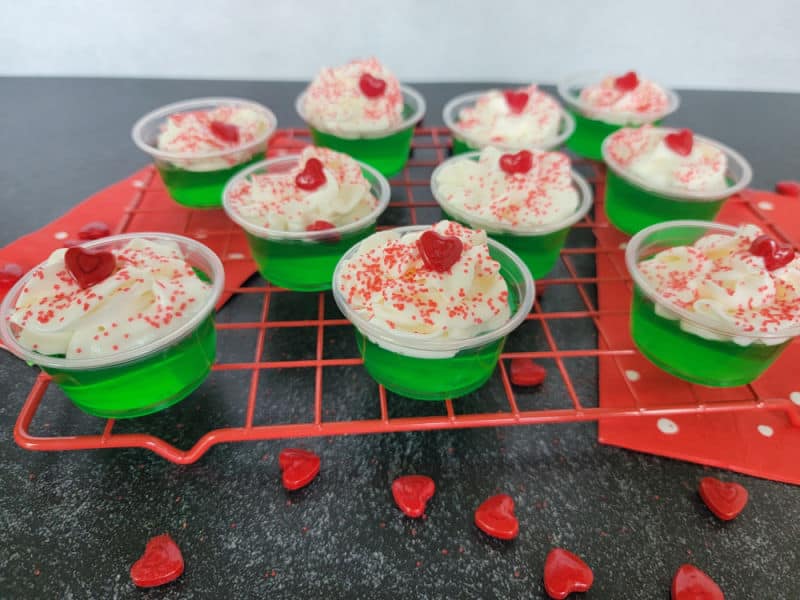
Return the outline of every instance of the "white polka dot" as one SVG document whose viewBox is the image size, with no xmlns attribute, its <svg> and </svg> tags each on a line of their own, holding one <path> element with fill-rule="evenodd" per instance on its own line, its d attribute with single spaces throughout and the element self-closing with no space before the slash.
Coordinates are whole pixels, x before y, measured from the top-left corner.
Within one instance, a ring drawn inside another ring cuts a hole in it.
<svg viewBox="0 0 800 600">
<path fill-rule="evenodd" d="M 800 391 L 794 391 L 789 394 L 789 396 L 790 400 L 796 405 L 800 406 Z"/>
<path fill-rule="evenodd" d="M 619 249 L 624 250 L 627 248 L 627 242 L 623 242 L 618 245 Z"/>
<path fill-rule="evenodd" d="M 139 180 L 135 180 L 132 182 L 132 186 L 139 189 L 143 189 L 146 185 L 144 181 Z"/>
<path fill-rule="evenodd" d="M 768 438 L 773 436 L 774 432 L 773 428 L 767 425 L 759 425 L 757 428 L 758 432 L 762 435 Z"/>
<path fill-rule="evenodd" d="M 207 232 L 204 230 L 198 230 L 192 235 L 197 239 L 206 239 L 208 236 Z"/>
<path fill-rule="evenodd" d="M 638 381 L 641 377 L 640 373 L 639 372 L 635 370 L 630 369 L 625 371 L 625 375 L 628 380 L 632 382 L 634 382 Z"/>
<path fill-rule="evenodd" d="M 68 233 L 63 231 L 59 231 L 54 234 L 54 238 L 57 240 L 63 240 L 68 239 L 69 235 Z"/>
<path fill-rule="evenodd" d="M 766 201 L 761 201 L 757 204 L 758 208 L 759 208 L 766 211 L 770 211 L 774 209 L 774 205 L 772 202 Z"/>
<path fill-rule="evenodd" d="M 669 435 L 673 435 L 678 433 L 679 429 L 678 425 L 670 419 L 666 418 L 659 418 L 657 422 L 657 428 L 663 433 Z"/>
<path fill-rule="evenodd" d="M 245 255 L 241 253 L 230 253 L 226 256 L 228 260 L 240 260 L 245 258 Z"/>
</svg>

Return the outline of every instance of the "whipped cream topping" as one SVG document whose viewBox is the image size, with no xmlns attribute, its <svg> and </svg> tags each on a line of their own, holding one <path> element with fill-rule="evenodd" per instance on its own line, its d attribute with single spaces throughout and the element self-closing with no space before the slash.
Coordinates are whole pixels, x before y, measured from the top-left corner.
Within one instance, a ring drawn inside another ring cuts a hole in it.
<svg viewBox="0 0 800 600">
<path fill-rule="evenodd" d="M 430 228 L 439 235 L 457 237 L 463 245 L 459 259 L 446 271 L 440 272 L 427 267 L 417 242 L 426 230 L 401 233 L 391 230 L 380 232 L 362 241 L 356 252 L 340 266 L 336 286 L 347 304 L 364 319 L 386 331 L 430 339 L 457 340 L 470 338 L 499 328 L 510 319 L 508 286 L 500 273 L 500 264 L 490 256 L 485 233 L 468 229 L 454 222 L 441 221 Z"/>
<path fill-rule="evenodd" d="M 391 130 L 403 122 L 403 98 L 399 82 L 392 72 L 375 58 L 370 58 L 365 60 L 355 60 L 339 67 L 323 68 L 306 90 L 301 107 L 304 119 L 317 129 L 345 137 L 353 137 L 359 134 L 373 133 Z M 385 89 L 379 95 L 369 96 L 362 90 L 361 80 L 364 75 L 381 80 L 385 85 Z"/>
<path fill-rule="evenodd" d="M 531 168 L 525 173 L 509 173 L 501 168 L 501 157 L 505 155 L 499 150 L 491 146 L 482 150 L 477 161 L 466 158 L 457 158 L 446 163 L 436 172 L 433 183 L 437 197 L 445 209 L 466 220 L 474 219 L 488 227 L 494 226 L 514 230 L 532 229 L 562 221 L 575 213 L 579 204 L 579 194 L 573 184 L 570 160 L 566 155 L 558 152 L 530 151 L 532 162 Z"/>
<path fill-rule="evenodd" d="M 76 359 L 105 357 L 143 346 L 166 336 L 179 328 L 201 310 L 211 291 L 211 286 L 200 279 L 187 261 L 178 245 L 170 241 L 156 241 L 134 238 L 121 248 L 112 251 L 116 260 L 115 270 L 108 278 L 83 290 L 64 264 L 65 249 L 56 250 L 43 265 L 33 271 L 7 318 L 19 344 L 29 350 L 45 355 Z"/>
<path fill-rule="evenodd" d="M 558 137 L 563 113 L 557 101 L 534 84 L 511 92 L 521 98 L 518 104 L 510 105 L 503 91 L 491 90 L 480 96 L 472 107 L 465 107 L 460 111 L 456 125 L 472 143 L 480 146 L 497 145 L 513 148 L 526 148 L 550 145 Z M 526 102 L 523 95 L 527 96 Z"/>
<path fill-rule="evenodd" d="M 289 172 L 253 174 L 238 181 L 229 192 L 227 200 L 229 208 L 247 222 L 257 226 L 279 231 L 298 232 L 306 231 L 314 222 L 323 221 L 334 227 L 340 227 L 357 221 L 367 216 L 377 208 L 378 201 L 372 193 L 369 181 L 365 178 L 358 162 L 344 154 L 318 147 L 309 146 L 302 151 L 296 167 Z M 322 162 L 325 182 L 312 191 L 297 186 L 297 178 L 311 158 Z"/>
<path fill-rule="evenodd" d="M 243 105 L 222 105 L 210 110 L 199 110 L 176 113 L 168 116 L 162 125 L 157 141 L 157 149 L 165 152 L 188 155 L 186 157 L 170 161 L 182 168 L 194 171 L 205 171 L 225 169 L 240 163 L 254 155 L 258 148 L 248 147 L 261 138 L 266 142 L 265 135 L 272 126 L 271 120 L 267 114 L 254 107 Z M 213 123 L 222 124 L 230 131 L 235 127 L 235 133 L 226 133 Z M 202 156 L 220 152 L 224 154 L 216 156 Z M 237 152 L 238 147 L 245 149 Z M 197 155 L 197 159 L 190 156 Z"/>
<path fill-rule="evenodd" d="M 764 257 L 750 253 L 751 245 L 763 232 L 755 225 L 743 225 L 733 235 L 710 234 L 698 239 L 692 246 L 677 246 L 658 253 L 651 258 L 638 263 L 639 271 L 660 297 L 673 306 L 695 314 L 698 320 L 708 324 L 713 331 L 687 319 L 681 319 L 682 329 L 708 339 L 733 341 L 740 345 L 748 345 L 756 341 L 767 344 L 779 344 L 788 339 L 780 336 L 782 330 L 800 326 L 800 255 L 795 256 L 791 262 L 773 270 L 767 268 Z M 656 303 L 656 313 L 669 319 L 680 319 L 678 314 Z M 727 335 L 720 333 L 720 329 L 731 333 Z"/>
<path fill-rule="evenodd" d="M 667 137 L 672 131 L 647 125 L 639 128 L 624 128 L 611 135 L 605 144 L 606 157 L 613 166 L 640 179 L 649 186 L 668 191 L 706 192 L 711 193 L 724 192 L 729 186 L 726 177 L 728 165 L 726 154 L 715 145 L 694 135 L 690 153 L 684 156 L 672 149 L 667 142 Z"/>
<path fill-rule="evenodd" d="M 670 96 L 663 87 L 647 79 L 635 78 L 635 87 L 621 86 L 617 85 L 618 76 L 611 75 L 603 78 L 600 82 L 583 87 L 578 97 L 588 117 L 619 125 L 645 123 L 659 119 L 670 111 Z"/>
</svg>

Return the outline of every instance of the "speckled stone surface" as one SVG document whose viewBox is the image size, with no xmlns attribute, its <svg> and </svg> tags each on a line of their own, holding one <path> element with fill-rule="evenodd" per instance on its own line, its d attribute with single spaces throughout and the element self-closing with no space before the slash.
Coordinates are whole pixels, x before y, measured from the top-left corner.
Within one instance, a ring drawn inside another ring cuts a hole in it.
<svg viewBox="0 0 800 600">
<path fill-rule="evenodd" d="M 194 466 L 177 467 L 144 450 L 33 453 L 17 448 L 12 439 L 13 424 L 34 378 L 35 371 L 2 352 L 0 365 L 0 598 L 545 598 L 540 574 L 549 548 L 560 545 L 582 556 L 594 570 L 596 583 L 585 599 L 668 599 L 671 576 L 681 563 L 691 562 L 713 576 L 730 600 L 798 598 L 800 488 L 597 445 L 594 424 L 558 425 L 299 440 L 290 443 L 316 450 L 323 460 L 321 475 L 306 489 L 289 494 L 281 487 L 276 455 L 289 441 L 216 446 Z M 236 95 L 263 101 L 274 109 L 282 126 L 300 125 L 290 106 L 301 85 L 285 83 L 61 79 L 0 79 L 0 126 L 7 146 L 0 164 L 4 217 L 0 222 L 0 246 L 60 215 L 72 204 L 147 163 L 129 139 L 129 126 L 139 115 L 163 103 L 199 95 Z M 681 109 L 668 123 L 689 126 L 738 148 L 754 165 L 756 186 L 770 187 L 775 180 L 797 177 L 800 136 L 788 126 L 800 111 L 800 95 L 705 92 L 685 92 Z M 245 373 L 215 373 L 193 396 L 161 415 L 118 424 L 114 431 L 151 431 L 186 449 L 209 428 L 243 422 Z M 187 570 L 177 582 L 153 591 L 136 590 L 127 573 L 151 536 L 169 532 L 183 550 Z M 358 366 L 326 373 L 325 419 L 375 416 L 375 386 Z M 309 414 L 311 381 L 295 372 L 277 371 L 265 380 L 255 422 L 281 422 Z M 737 520 L 722 524 L 706 509 L 695 492 L 698 481 L 708 473 L 744 484 L 750 492 L 750 502 Z M 472 525 L 473 510 L 487 497 L 503 491 L 515 497 L 521 535 L 514 542 L 495 542 Z M 424 520 L 409 520 L 393 505 L 389 486 L 396 475 L 426 473 L 438 483 Z M 101 431 L 102 421 L 80 414 L 56 390 L 50 390 L 31 430 L 82 433 Z M 441 105 L 451 96 L 482 85 L 419 85 L 429 104 L 428 124 L 440 123 Z M 539 390 L 520 397 L 529 406 L 564 406 L 568 399 L 554 376 Z M 265 351 L 283 359 L 306 351 L 302 330 L 269 339 Z M 582 398 L 595 398 L 596 365 L 585 358 L 569 366 Z M 316 303 L 293 293 L 271 307 L 271 319 L 314 310 Z M 220 339 L 220 353 L 231 360 L 252 346 L 251 333 L 225 333 Z M 496 380 L 458 405 L 465 412 L 486 409 L 499 395 Z M 389 396 L 391 415 L 421 414 L 442 408 Z M 331 355 L 351 356 L 356 351 L 345 327 L 324 341 Z M 221 320 L 239 320 L 259 307 L 245 297 L 236 299 L 220 313 Z M 593 343 L 592 327 L 555 331 L 559 338 L 584 347 Z M 509 348 L 532 348 L 541 333 L 529 326 L 510 338 Z M 544 301 L 559 307 L 574 300 L 553 288 Z"/>
</svg>

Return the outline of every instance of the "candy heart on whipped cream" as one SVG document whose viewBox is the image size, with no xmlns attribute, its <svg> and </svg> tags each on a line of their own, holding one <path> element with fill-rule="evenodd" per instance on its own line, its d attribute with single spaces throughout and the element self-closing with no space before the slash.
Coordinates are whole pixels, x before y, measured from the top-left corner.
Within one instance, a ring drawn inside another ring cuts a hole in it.
<svg viewBox="0 0 800 600">
<path fill-rule="evenodd" d="M 292 232 L 320 230 L 318 223 L 323 222 L 330 228 L 343 226 L 357 221 L 367 216 L 377 208 L 378 201 L 372 193 L 370 183 L 363 175 L 360 164 L 348 156 L 331 150 L 309 146 L 299 155 L 297 166 L 288 172 L 266 173 L 255 173 L 237 182 L 228 193 L 230 209 L 243 219 L 255 225 L 272 230 Z"/>
<path fill-rule="evenodd" d="M 355 253 L 341 265 L 336 285 L 349 306 L 372 324 L 390 331 L 441 339 L 467 339 L 499 328 L 510 319 L 510 311 L 507 285 L 500 273 L 500 264 L 490 256 L 485 232 L 471 230 L 451 221 L 440 221 L 427 230 L 407 232 L 388 230 L 373 235 L 362 242 Z M 436 233 L 437 241 L 446 248 L 437 249 L 448 260 L 431 262 L 423 253 L 432 251 L 424 236 L 431 231 Z"/>
<path fill-rule="evenodd" d="M 598 82 L 587 85 L 582 88 L 578 97 L 588 117 L 619 125 L 642 123 L 655 120 L 670 112 L 670 98 L 666 90 L 658 84 L 643 78 L 632 70 L 624 74 L 607 76 Z"/>
<path fill-rule="evenodd" d="M 65 264 L 66 249 L 56 250 L 43 265 L 36 268 L 24 286 L 9 317 L 11 328 L 21 346 L 45 355 L 64 356 L 68 359 L 104 357 L 143 346 L 166 336 L 186 323 L 200 310 L 211 292 L 211 286 L 200 279 L 176 243 L 167 240 L 157 241 L 134 237 L 121 248 L 111 250 L 115 260 L 112 274 L 83 289 Z"/>
</svg>

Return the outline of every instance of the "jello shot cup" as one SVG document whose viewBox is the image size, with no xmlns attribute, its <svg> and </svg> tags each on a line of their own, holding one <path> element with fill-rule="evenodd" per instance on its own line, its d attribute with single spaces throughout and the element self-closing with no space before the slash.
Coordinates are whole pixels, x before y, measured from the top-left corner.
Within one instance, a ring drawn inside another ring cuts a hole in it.
<svg viewBox="0 0 800 600">
<path fill-rule="evenodd" d="M 601 148 L 605 138 L 622 127 L 633 127 L 651 123 L 657 124 L 663 119 L 677 110 L 680 104 L 680 98 L 674 91 L 664 88 L 668 101 L 664 110 L 654 113 L 647 113 L 640 116 L 628 115 L 623 119 L 615 119 L 610 115 L 601 113 L 581 100 L 580 95 L 584 87 L 601 81 L 607 74 L 599 72 L 586 72 L 573 75 L 559 82 L 557 87 L 560 98 L 575 119 L 575 130 L 566 141 L 566 146 L 577 155 L 594 160 L 603 160 Z"/>
<path fill-rule="evenodd" d="M 640 265 L 667 249 L 683 246 L 690 246 L 702 237 L 710 235 L 733 236 L 738 228 L 717 223 L 689 220 L 656 224 L 641 231 L 628 242 L 625 255 L 626 264 L 634 282 L 631 316 L 631 333 L 633 341 L 641 353 L 659 368 L 683 380 L 708 386 L 729 387 L 745 385 L 755 380 L 776 360 L 792 339 L 800 335 L 800 327 L 790 327 L 774 333 L 760 332 L 757 327 L 750 331 L 733 327 L 707 315 L 681 307 L 661 294 L 643 274 Z"/>
<path fill-rule="evenodd" d="M 468 152 L 479 151 L 488 145 L 475 138 L 470 132 L 459 125 L 459 116 L 464 108 L 472 107 L 485 92 L 468 92 L 453 98 L 443 107 L 443 119 L 452 136 L 452 154 L 456 155 Z M 558 150 L 572 134 L 575 129 L 575 120 L 570 113 L 562 109 L 561 117 L 557 136 L 544 140 L 539 143 L 516 145 L 495 141 L 491 142 L 492 146 L 504 151 L 513 152 L 524 149 L 551 150 Z"/>
<path fill-rule="evenodd" d="M 133 141 L 142 150 L 151 156 L 171 198 L 177 203 L 192 208 L 220 208 L 222 201 L 222 192 L 226 183 L 239 171 L 263 159 L 269 139 L 276 129 L 277 121 L 271 110 L 257 102 L 236 98 L 214 97 L 188 100 L 167 105 L 148 113 L 136 122 L 132 130 Z M 174 152 L 158 148 L 158 138 L 169 117 L 177 114 L 213 110 L 224 106 L 250 109 L 263 116 L 265 125 L 262 131 L 252 139 L 244 140 L 234 147 L 217 150 Z"/>
<path fill-rule="evenodd" d="M 331 289 L 333 273 L 340 258 L 353 245 L 375 232 L 377 220 L 388 206 L 391 191 L 388 181 L 377 170 L 362 162 L 359 163 L 362 173 L 370 186 L 370 192 L 378 200 L 375 208 L 364 217 L 348 224 L 319 231 L 285 231 L 259 226 L 245 219 L 231 204 L 234 192 L 253 175 L 271 174 L 278 175 L 290 173 L 299 165 L 300 155 L 292 155 L 262 161 L 249 167 L 232 179 L 225 188 L 223 196 L 223 206 L 228 216 L 243 229 L 247 237 L 252 257 L 257 264 L 260 274 L 274 285 L 296 291 L 322 291 Z"/>
<path fill-rule="evenodd" d="M 617 161 L 609 150 L 613 139 L 612 135 L 603 142 L 602 154 L 607 166 L 605 189 L 605 212 L 610 222 L 622 232 L 632 235 L 652 225 L 662 222 L 683 219 L 710 221 L 714 219 L 727 199 L 744 189 L 752 180 L 752 170 L 747 160 L 737 152 L 721 143 L 698 135 L 693 135 L 695 141 L 709 144 L 725 155 L 727 167 L 723 177 L 729 186 L 717 191 L 681 190 L 656 186 L 632 173 Z M 666 133 L 675 133 L 679 130 L 668 128 L 657 128 Z"/>
<path fill-rule="evenodd" d="M 446 218 L 453 220 L 474 229 L 483 229 L 490 238 L 508 248 L 518 256 L 528 268 L 536 280 L 541 279 L 551 272 L 558 260 L 572 226 L 584 218 L 591 208 L 593 201 L 591 188 L 586 180 L 575 170 L 571 171 L 573 184 L 579 196 L 579 202 L 575 211 L 567 217 L 551 224 L 526 227 L 513 227 L 472 215 L 448 203 L 436 185 L 437 176 L 441 170 L 457 161 L 468 160 L 477 161 L 480 157 L 480 152 L 471 152 L 452 157 L 437 166 L 431 177 L 431 187 L 433 195 Z"/>
<path fill-rule="evenodd" d="M 372 378 L 393 392 L 417 400 L 436 401 L 463 396 L 481 387 L 491 376 L 497 364 L 507 336 L 522 323 L 531 310 L 535 294 L 533 280 L 526 266 L 513 252 L 501 244 L 489 239 L 488 244 L 491 257 L 500 263 L 500 273 L 508 287 L 511 314 L 509 320 L 499 328 L 468 339 L 449 340 L 429 338 L 378 327 L 352 309 L 337 285 L 345 262 L 358 252 L 358 245 L 353 246 L 341 259 L 334 274 L 333 294 L 337 305 L 346 318 L 354 325 L 357 344 L 366 369 Z M 428 226 L 407 226 L 394 229 L 399 233 L 425 230 Z"/>
<path fill-rule="evenodd" d="M 29 364 L 39 366 L 79 409 L 93 416 L 118 419 L 137 417 L 160 411 L 184 399 L 206 379 L 215 360 L 216 342 L 214 311 L 224 285 L 224 270 L 221 262 L 213 251 L 192 239 L 164 233 L 133 233 L 113 236 L 82 244 L 82 248 L 96 252 L 120 249 L 133 239 L 175 243 L 179 247 L 199 278 L 210 283 L 210 291 L 190 319 L 166 335 L 148 343 L 102 357 L 72 358 L 45 355 L 23 347 L 18 341 L 14 326 L 9 319 L 17 301 L 36 269 L 29 272 L 8 292 L 0 306 L 0 339 L 7 349 Z"/>
<path fill-rule="evenodd" d="M 400 88 L 403 100 L 402 121 L 390 129 L 345 137 L 342 133 L 335 133 L 309 122 L 304 109 L 305 92 L 300 94 L 295 102 L 296 111 L 308 126 L 315 145 L 328 148 L 348 155 L 357 160 L 373 167 L 386 177 L 393 176 L 402 170 L 409 158 L 415 126 L 424 118 L 426 106 L 423 96 L 410 86 L 400 84 Z"/>
</svg>

